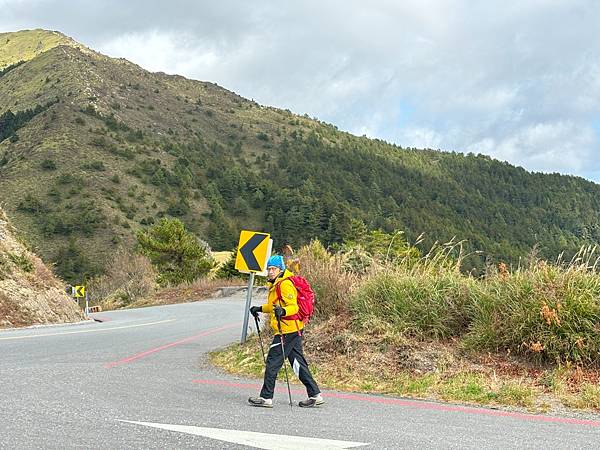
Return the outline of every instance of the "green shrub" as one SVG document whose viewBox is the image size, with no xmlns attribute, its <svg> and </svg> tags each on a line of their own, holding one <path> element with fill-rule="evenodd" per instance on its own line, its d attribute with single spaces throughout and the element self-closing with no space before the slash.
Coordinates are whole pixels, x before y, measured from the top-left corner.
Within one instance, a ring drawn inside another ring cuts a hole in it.
<svg viewBox="0 0 600 450">
<path fill-rule="evenodd" d="M 55 271 L 67 282 L 71 284 L 83 284 L 88 279 L 98 274 L 99 270 L 98 266 L 91 261 L 83 254 L 83 250 L 78 246 L 74 239 L 70 239 L 68 245 L 60 248 L 56 253 L 52 259 L 54 263 Z"/>
<path fill-rule="evenodd" d="M 465 342 L 471 348 L 493 350 L 508 350 L 531 356 L 535 359 L 561 362 L 570 361 L 586 364 L 598 361 L 600 353 L 600 274 L 580 266 L 561 267 L 540 263 L 512 274 L 499 274 L 482 283 L 475 300 L 470 307 L 472 325 Z"/>
<path fill-rule="evenodd" d="M 9 259 L 19 268 L 23 271 L 28 273 L 32 272 L 34 268 L 33 264 L 25 254 L 20 254 L 8 253 Z"/>
<path fill-rule="evenodd" d="M 135 157 L 135 153 L 130 148 L 126 147 L 118 147 L 115 145 L 109 145 L 108 147 L 108 151 L 113 154 L 117 156 L 122 157 L 128 160 L 133 160 Z"/>
<path fill-rule="evenodd" d="M 159 273 L 157 280 L 160 285 L 175 285 L 185 282 L 191 282 L 208 273 L 215 263 L 211 256 L 208 246 L 191 233 L 186 230 L 184 224 L 178 219 L 163 218 L 160 222 L 145 231 L 141 231 L 137 234 L 138 244 L 140 252 L 148 257 Z"/>
<path fill-rule="evenodd" d="M 17 209 L 21 211 L 36 214 L 46 213 L 49 209 L 47 205 L 38 198 L 34 196 L 30 193 L 27 193 L 23 199 L 18 203 Z"/>
<path fill-rule="evenodd" d="M 369 278 L 355 293 L 352 300 L 353 311 L 361 320 L 370 316 L 389 323 L 401 333 L 411 336 L 441 339 L 460 335 L 465 332 L 469 321 L 466 305 L 470 302 L 475 283 L 473 279 L 451 271 L 436 273 L 412 271 L 396 271 L 380 273 Z"/>
<path fill-rule="evenodd" d="M 40 226 L 46 235 L 69 235 L 75 233 L 81 233 L 87 236 L 91 236 L 97 228 L 98 228 L 104 223 L 106 219 L 101 210 L 92 204 L 87 204 L 81 203 L 75 205 L 67 211 L 63 212 L 52 212 L 38 216 Z"/>
<path fill-rule="evenodd" d="M 92 162 L 84 163 L 81 167 L 84 169 L 96 171 L 102 171 L 106 170 L 104 163 L 101 161 L 90 161 Z"/>
<path fill-rule="evenodd" d="M 49 159 L 44 159 L 41 163 L 40 165 L 42 169 L 47 170 L 56 170 L 57 167 L 55 162 L 53 160 Z"/>
<path fill-rule="evenodd" d="M 264 141 L 267 142 L 269 141 L 269 137 L 266 133 L 262 132 L 258 132 L 256 136 L 258 140 Z"/>
</svg>

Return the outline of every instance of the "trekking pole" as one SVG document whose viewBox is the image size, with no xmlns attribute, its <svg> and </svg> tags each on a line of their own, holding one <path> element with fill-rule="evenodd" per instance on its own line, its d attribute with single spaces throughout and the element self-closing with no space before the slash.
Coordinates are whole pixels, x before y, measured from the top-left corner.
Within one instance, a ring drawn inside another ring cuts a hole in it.
<svg viewBox="0 0 600 450">
<path fill-rule="evenodd" d="M 285 374 L 287 384 L 290 406 L 291 410 L 293 410 L 292 405 L 291 391 L 289 381 L 287 370 L 287 368 L 285 360 L 286 360 L 284 346 L 284 339 L 281 327 L 281 319 L 277 319 L 278 321 L 278 328 L 280 333 L 280 337 L 283 356 L 283 363 Z"/>
<path fill-rule="evenodd" d="M 263 359 L 263 362 L 267 363 L 266 362 L 266 358 L 264 352 L 261 334 L 260 332 L 259 319 L 257 316 L 254 316 L 256 327 L 259 339 L 261 351 Z"/>
</svg>

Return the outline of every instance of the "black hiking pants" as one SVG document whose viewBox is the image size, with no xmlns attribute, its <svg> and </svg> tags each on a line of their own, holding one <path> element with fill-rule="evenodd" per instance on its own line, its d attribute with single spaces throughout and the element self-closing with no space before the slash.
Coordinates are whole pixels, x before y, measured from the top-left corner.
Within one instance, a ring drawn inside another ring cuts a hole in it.
<svg viewBox="0 0 600 450">
<path fill-rule="evenodd" d="M 296 332 L 283 334 L 283 342 L 285 350 L 285 357 L 287 357 L 294 372 L 305 386 L 309 397 L 314 397 L 318 395 L 320 391 L 310 372 L 307 362 L 303 354 L 302 345 L 302 336 Z M 277 375 L 284 362 L 281 343 L 280 339 L 281 335 L 275 335 L 269 349 L 266 364 L 263 386 L 260 393 L 260 397 L 267 399 L 273 398 Z"/>
</svg>

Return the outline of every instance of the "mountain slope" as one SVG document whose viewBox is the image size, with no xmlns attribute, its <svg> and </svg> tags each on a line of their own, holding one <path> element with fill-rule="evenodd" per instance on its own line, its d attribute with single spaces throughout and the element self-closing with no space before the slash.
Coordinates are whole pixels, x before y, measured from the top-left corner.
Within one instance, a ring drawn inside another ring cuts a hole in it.
<svg viewBox="0 0 600 450">
<path fill-rule="evenodd" d="M 126 60 L 110 58 L 64 40 L 57 44 L 43 43 L 37 55 L 0 75 L 0 187 L 5 208 L 45 260 L 56 262 L 58 272 L 72 282 L 100 271 L 119 245 L 134 246 L 134 231 L 165 215 L 179 217 L 217 250 L 233 247 L 240 227 L 272 231 L 278 247 L 286 241 L 296 245 L 317 236 L 328 244 L 343 241 L 363 225 L 388 231 L 405 230 L 410 239 L 426 231 L 428 244 L 457 236 L 470 242 L 470 249 L 485 251 L 470 263 L 481 268 L 486 258 L 516 262 L 538 243 L 543 256 L 555 257 L 562 252 L 572 253 L 580 245 L 600 242 L 600 186 L 576 177 L 535 174 L 488 157 L 403 148 L 380 141 L 353 136 L 327 124 L 283 110 L 263 107 L 211 83 L 146 71 Z M 2 50 L 5 41 L 22 43 L 24 60 L 35 42 L 56 42 L 55 32 L 19 33 L 6 34 L 0 42 L 0 54 L 11 54 L 12 63 L 20 60 L 19 49 Z"/>
<path fill-rule="evenodd" d="M 0 33 L 0 66 L 0 70 L 6 67 L 22 61 L 27 61 L 59 45 L 66 45 L 75 47 L 85 51 L 91 51 L 58 31 L 48 31 L 40 29 L 34 30 L 26 30 L 16 33 Z"/>
<path fill-rule="evenodd" d="M 15 239 L 14 230 L 9 224 L 4 212 L 0 208 L 0 328 L 50 323 L 71 322 L 84 319 L 81 310 L 64 292 L 64 286 L 40 260 Z"/>
</svg>

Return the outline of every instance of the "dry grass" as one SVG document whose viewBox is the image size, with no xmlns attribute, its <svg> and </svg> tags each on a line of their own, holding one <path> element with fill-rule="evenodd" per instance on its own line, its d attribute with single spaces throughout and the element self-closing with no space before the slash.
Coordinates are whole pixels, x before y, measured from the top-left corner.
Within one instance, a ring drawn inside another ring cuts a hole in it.
<svg viewBox="0 0 600 450">
<path fill-rule="evenodd" d="M 512 274 L 503 265 L 482 281 L 461 274 L 459 270 L 461 254 L 455 243 L 439 246 L 419 261 L 391 266 L 377 266 L 360 276 L 344 271 L 343 258 L 329 254 L 317 241 L 300 251 L 301 273 L 311 282 L 317 294 L 317 315 L 305 334 L 305 351 L 317 380 L 322 386 L 344 390 L 375 392 L 472 404 L 503 405 L 541 411 L 575 408 L 600 411 L 600 370 L 551 358 L 534 358 L 519 345 L 527 339 L 527 332 L 539 342 L 539 351 L 552 350 L 567 355 L 562 346 L 566 345 L 578 352 L 593 352 L 598 341 L 591 345 L 589 341 L 598 328 L 595 312 L 598 305 L 600 278 L 589 248 L 567 265 L 550 265 L 536 261 Z M 261 355 L 256 340 L 251 339 L 245 346 L 235 345 L 212 356 L 213 362 L 231 372 L 257 377 L 262 375 Z M 501 352 L 495 351 L 503 341 L 497 340 L 494 348 L 485 345 L 465 347 L 465 335 L 472 339 L 473 324 L 480 326 L 480 339 L 491 337 L 488 326 L 500 337 L 511 338 L 517 347 L 509 345 Z M 474 307 L 483 303 L 493 309 L 488 317 Z M 493 319 L 488 325 L 482 320 L 486 317 Z"/>
<path fill-rule="evenodd" d="M 298 253 L 300 268 L 299 274 L 305 277 L 311 285 L 315 293 L 315 320 L 325 320 L 332 316 L 347 315 L 349 311 L 349 299 L 358 283 L 359 276 L 344 270 L 344 262 L 342 257 L 329 254 L 319 241 L 313 241 L 310 245 L 303 247 Z"/>
<path fill-rule="evenodd" d="M 533 412 L 551 412 L 563 413 L 569 408 L 600 412 L 600 391 L 597 372 L 576 367 L 540 368 L 508 355 L 464 355 L 453 341 L 445 343 L 425 342 L 413 343 L 383 328 L 371 334 L 350 333 L 347 328 L 338 329 L 339 323 L 332 319 L 315 326 L 311 325 L 305 335 L 305 353 L 317 381 L 323 388 L 396 395 L 404 397 L 448 401 L 466 404 L 517 407 Z M 211 362 L 231 373 L 258 378 L 262 378 L 264 367 L 257 337 L 253 333 L 245 345 L 234 344 L 223 350 L 211 354 Z"/>
<path fill-rule="evenodd" d="M 123 249 L 119 249 L 105 274 L 96 278 L 89 283 L 88 290 L 90 294 L 90 300 L 94 303 L 100 303 L 103 309 L 114 309 L 131 305 L 152 295 L 156 288 L 156 272 L 147 258 L 137 254 L 133 255 Z"/>
<path fill-rule="evenodd" d="M 81 311 L 64 292 L 64 286 L 41 261 L 39 258 L 26 249 L 24 245 L 15 238 L 15 230 L 8 222 L 2 210 L 0 208 L 0 328 L 25 326 L 35 324 L 70 322 L 81 320 L 83 316 Z"/>
<path fill-rule="evenodd" d="M 217 264 L 216 268 L 227 261 L 231 256 L 232 251 L 220 251 L 218 252 L 212 252 L 212 257 L 216 260 Z"/>
</svg>

